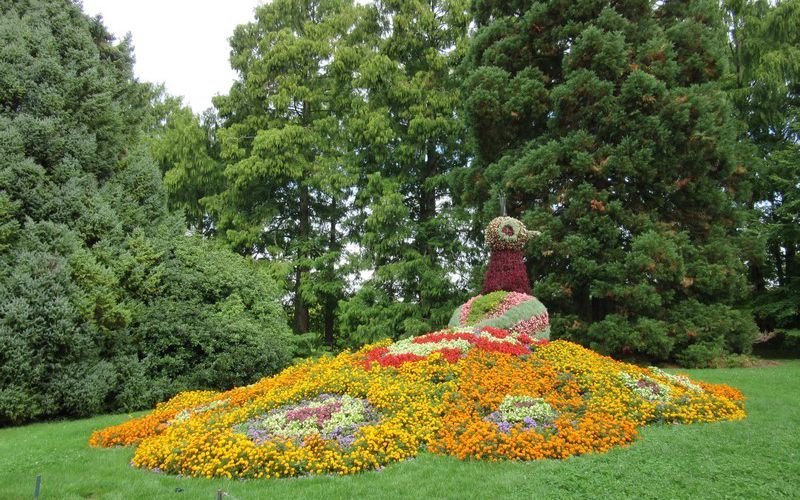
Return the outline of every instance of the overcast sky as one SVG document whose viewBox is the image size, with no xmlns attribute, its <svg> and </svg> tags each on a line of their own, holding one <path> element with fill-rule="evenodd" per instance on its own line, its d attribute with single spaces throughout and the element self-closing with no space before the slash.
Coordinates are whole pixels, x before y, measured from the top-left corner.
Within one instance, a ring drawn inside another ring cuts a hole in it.
<svg viewBox="0 0 800 500">
<path fill-rule="evenodd" d="M 184 97 L 184 103 L 190 105 L 195 112 L 199 113 L 211 106 L 211 96 L 227 93 L 236 74 L 229 66 L 229 39 L 237 25 L 254 20 L 254 8 L 265 0 L 139 0 L 135 1 L 115 0 L 83 0 L 84 12 L 92 16 L 101 14 L 105 25 L 120 39 L 128 32 L 132 34 L 136 58 L 135 73 L 139 80 L 164 83 L 170 94 Z"/>
</svg>

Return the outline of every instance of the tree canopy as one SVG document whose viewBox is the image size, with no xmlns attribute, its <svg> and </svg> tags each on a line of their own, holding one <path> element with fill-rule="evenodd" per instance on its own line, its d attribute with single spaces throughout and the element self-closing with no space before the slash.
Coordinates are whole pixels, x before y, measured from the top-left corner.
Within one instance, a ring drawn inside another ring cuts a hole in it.
<svg viewBox="0 0 800 500">
<path fill-rule="evenodd" d="M 507 192 L 510 212 L 544 233 L 528 248 L 528 261 L 535 283 L 535 293 L 553 312 L 554 335 L 579 340 L 611 354 L 635 352 L 662 359 L 677 357 L 688 363 L 703 363 L 725 351 L 748 352 L 755 336 L 755 325 L 747 313 L 737 308 L 747 296 L 747 282 L 741 257 L 740 232 L 746 216 L 738 188 L 746 170 L 736 146 L 736 134 L 730 104 L 720 83 L 728 70 L 724 26 L 715 1 L 667 1 L 657 5 L 637 0 L 621 2 L 574 2 L 566 9 L 561 2 L 533 2 L 522 8 L 513 4 L 475 2 L 478 30 L 470 47 L 465 110 L 477 148 L 477 158 L 467 179 L 466 197 L 480 205 L 500 191 Z"/>
</svg>

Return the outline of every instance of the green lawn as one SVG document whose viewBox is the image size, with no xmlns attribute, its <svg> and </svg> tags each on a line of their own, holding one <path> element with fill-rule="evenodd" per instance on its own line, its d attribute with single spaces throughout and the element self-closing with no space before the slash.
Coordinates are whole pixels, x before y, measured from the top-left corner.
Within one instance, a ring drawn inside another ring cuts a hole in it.
<svg viewBox="0 0 800 500">
<path fill-rule="evenodd" d="M 792 360 L 770 367 L 742 369 L 692 370 L 691 375 L 704 381 L 728 383 L 746 392 L 748 418 L 741 422 L 646 428 L 635 445 L 605 454 L 572 458 L 565 461 L 515 462 L 498 463 L 468 462 L 425 454 L 411 461 L 391 466 L 380 472 L 363 474 L 352 477 L 317 477 L 297 479 L 248 481 L 206 480 L 172 477 L 134 469 L 128 465 L 132 449 L 91 449 L 85 444 L 92 430 L 124 421 L 128 415 L 105 416 L 85 420 L 32 425 L 0 430 L 0 499 L 32 498 L 36 474 L 42 474 L 42 498 L 213 499 L 220 488 L 232 499 L 279 498 L 497 498 L 596 498 L 600 497 L 661 498 L 800 498 L 800 361 Z"/>
</svg>

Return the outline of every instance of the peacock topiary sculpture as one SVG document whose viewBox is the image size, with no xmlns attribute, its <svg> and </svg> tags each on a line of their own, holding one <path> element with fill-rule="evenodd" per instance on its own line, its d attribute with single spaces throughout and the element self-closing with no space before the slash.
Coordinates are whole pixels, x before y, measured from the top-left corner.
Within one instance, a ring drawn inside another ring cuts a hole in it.
<svg viewBox="0 0 800 500">
<path fill-rule="evenodd" d="M 490 252 L 490 259 L 483 286 L 482 293 L 470 299 L 455 310 L 448 325 L 454 327 L 481 329 L 485 327 L 492 327 L 507 330 L 517 335 L 524 334 L 534 339 L 548 340 L 550 336 L 549 316 L 546 308 L 538 299 L 531 295 L 530 281 L 523 261 L 523 250 L 526 243 L 531 237 L 538 236 L 539 232 L 527 230 L 523 223 L 517 219 L 507 216 L 501 216 L 492 220 L 485 230 L 485 240 Z"/>
</svg>

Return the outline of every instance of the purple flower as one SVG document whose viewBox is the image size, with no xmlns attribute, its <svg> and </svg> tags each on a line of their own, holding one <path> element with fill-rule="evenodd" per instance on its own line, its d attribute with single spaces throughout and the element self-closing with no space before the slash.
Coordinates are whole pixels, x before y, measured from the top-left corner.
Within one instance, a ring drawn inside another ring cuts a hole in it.
<svg viewBox="0 0 800 500">
<path fill-rule="evenodd" d="M 511 424 L 508 422 L 501 422 L 497 424 L 499 431 L 505 433 L 509 433 L 511 429 Z"/>
</svg>

